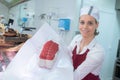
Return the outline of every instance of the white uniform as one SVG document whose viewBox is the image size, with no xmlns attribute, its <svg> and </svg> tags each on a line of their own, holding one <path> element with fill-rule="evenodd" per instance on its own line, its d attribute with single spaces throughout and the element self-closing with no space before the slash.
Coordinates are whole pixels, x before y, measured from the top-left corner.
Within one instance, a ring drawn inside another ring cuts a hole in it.
<svg viewBox="0 0 120 80">
<path fill-rule="evenodd" d="M 104 51 L 102 47 L 96 42 L 95 37 L 87 46 L 86 45 L 80 53 L 79 52 L 80 47 L 79 47 L 81 39 L 82 39 L 81 35 L 76 35 L 78 36 L 75 36 L 71 43 L 68 47 L 70 52 L 74 51 L 73 50 L 77 44 L 77 46 L 76 53 L 79 54 L 83 54 L 87 49 L 91 50 L 87 53 L 89 54 L 87 55 L 85 60 L 82 64 L 78 66 L 76 70 L 74 72 L 74 80 L 79 80 L 77 79 L 82 80 L 87 74 L 91 73 L 95 75 L 99 75 L 101 67 L 102 62 L 103 64 L 104 56 Z M 72 54 L 71 52 L 71 57 L 72 55 Z"/>
</svg>

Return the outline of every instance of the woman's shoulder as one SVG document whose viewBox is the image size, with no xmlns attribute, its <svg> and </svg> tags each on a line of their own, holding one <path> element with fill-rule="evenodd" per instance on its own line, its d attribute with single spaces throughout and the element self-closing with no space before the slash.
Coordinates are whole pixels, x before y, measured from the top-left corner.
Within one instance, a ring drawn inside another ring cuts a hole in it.
<svg viewBox="0 0 120 80">
<path fill-rule="evenodd" d="M 70 43 L 68 47 L 72 50 L 79 41 L 81 39 L 81 35 L 75 35 Z"/>
<path fill-rule="evenodd" d="M 80 39 L 82 36 L 79 34 L 78 34 L 74 36 L 73 39 Z"/>
<path fill-rule="evenodd" d="M 91 52 L 94 52 L 95 55 L 98 55 L 102 57 L 104 56 L 105 51 L 103 47 L 103 46 L 98 43 L 97 42 L 93 48 L 92 48 Z"/>
<path fill-rule="evenodd" d="M 94 61 L 103 62 L 105 57 L 105 52 L 103 47 L 101 47 L 103 46 L 98 43 L 96 43 L 96 45 L 90 50 L 90 54 L 87 56 L 90 56 L 94 59 L 96 60 Z"/>
<path fill-rule="evenodd" d="M 93 45 L 92 50 L 95 51 L 104 51 L 104 48 L 103 47 L 95 37 L 92 43 L 93 43 Z"/>
<path fill-rule="evenodd" d="M 96 47 L 94 47 L 98 50 L 104 51 L 104 50 L 103 46 L 98 43 L 96 43 Z"/>
</svg>

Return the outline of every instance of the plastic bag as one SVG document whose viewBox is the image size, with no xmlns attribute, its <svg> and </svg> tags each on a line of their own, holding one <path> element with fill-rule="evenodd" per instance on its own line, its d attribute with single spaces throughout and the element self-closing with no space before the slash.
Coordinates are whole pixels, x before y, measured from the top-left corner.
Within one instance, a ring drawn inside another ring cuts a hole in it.
<svg viewBox="0 0 120 80">
<path fill-rule="evenodd" d="M 46 41 L 46 42 L 43 46 L 42 51 L 40 53 L 39 58 L 39 62 L 38 63 L 40 67 L 50 69 L 52 68 L 55 62 L 59 52 L 58 53 L 59 49 L 59 44 L 53 41 L 54 40 L 48 40 L 50 41 Z"/>
<path fill-rule="evenodd" d="M 37 32 L 31 39 L 27 40 L 20 50 L 19 51 L 11 62 L 6 69 L 6 70 L 3 74 L 2 80 L 73 80 L 73 70 L 72 61 L 68 53 L 68 51 L 67 47 L 64 42 L 54 30 L 46 23 L 37 31 Z M 53 66 L 52 69 L 48 69 L 39 67 L 38 63 L 39 59 L 40 52 L 42 48 L 44 43 L 50 40 L 52 40 L 58 43 L 59 45 L 59 53 Z"/>
</svg>

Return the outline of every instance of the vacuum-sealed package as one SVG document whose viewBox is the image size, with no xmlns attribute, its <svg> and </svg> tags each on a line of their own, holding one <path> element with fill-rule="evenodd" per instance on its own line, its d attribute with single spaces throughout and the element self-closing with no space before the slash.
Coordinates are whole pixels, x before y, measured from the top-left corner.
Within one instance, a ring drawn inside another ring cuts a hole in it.
<svg viewBox="0 0 120 80">
<path fill-rule="evenodd" d="M 57 53 L 59 49 L 59 44 L 58 44 L 55 42 L 51 40 L 48 41 L 44 44 L 41 52 L 39 56 L 39 66 L 44 68 L 51 69 L 54 64 L 56 60 L 57 54 L 59 53 Z"/>
<path fill-rule="evenodd" d="M 73 69 L 71 57 L 70 58 L 69 52 L 65 43 L 62 39 L 54 30 L 49 24 L 45 23 L 40 28 L 31 38 L 27 40 L 18 52 L 14 58 L 10 63 L 4 72 L 2 76 L 2 80 L 73 80 Z"/>
</svg>

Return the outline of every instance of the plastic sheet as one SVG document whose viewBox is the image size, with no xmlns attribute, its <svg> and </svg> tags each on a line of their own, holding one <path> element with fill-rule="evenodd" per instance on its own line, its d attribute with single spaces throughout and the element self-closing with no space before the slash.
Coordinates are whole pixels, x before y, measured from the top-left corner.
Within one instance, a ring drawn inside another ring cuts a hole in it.
<svg viewBox="0 0 120 80">
<path fill-rule="evenodd" d="M 39 58 L 39 62 L 38 63 L 40 67 L 50 69 L 54 66 L 54 64 L 58 55 L 59 48 L 59 44 L 53 41 L 54 40 L 50 40 L 48 41 L 44 44 L 41 52 L 40 53 Z"/>
<path fill-rule="evenodd" d="M 68 51 L 67 47 L 64 42 L 52 28 L 52 27 L 45 23 L 37 32 L 31 39 L 27 40 L 20 50 L 19 51 L 11 62 L 6 69 L 6 70 L 3 74 L 2 80 L 73 80 L 73 69 L 71 59 L 68 53 Z M 39 57 L 41 49 L 44 43 L 49 40 L 51 40 L 56 41 L 59 45 L 59 53 L 55 63 L 52 69 L 48 69 L 39 67 L 38 62 Z"/>
</svg>

